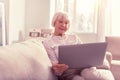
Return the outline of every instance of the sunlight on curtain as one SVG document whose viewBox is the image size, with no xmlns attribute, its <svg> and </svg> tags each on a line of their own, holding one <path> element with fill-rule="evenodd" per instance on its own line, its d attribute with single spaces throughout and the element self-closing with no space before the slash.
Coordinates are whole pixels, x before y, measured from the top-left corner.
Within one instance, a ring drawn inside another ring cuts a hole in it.
<svg viewBox="0 0 120 80">
<path fill-rule="evenodd" d="M 55 9 L 56 13 L 58 11 L 63 11 L 68 12 L 68 13 L 71 18 L 71 24 L 70 31 L 74 32 L 85 33 L 95 33 L 97 28 L 97 14 L 96 16 L 97 12 L 98 4 L 98 0 L 56 0 Z"/>
<path fill-rule="evenodd" d="M 107 16 L 106 18 L 106 13 L 108 0 L 99 0 L 98 4 L 99 2 L 99 4 L 97 16 L 98 20 L 97 18 L 97 41 L 104 41 L 105 39 L 105 29 L 107 22 L 105 22 L 109 19 L 106 20 Z"/>
<path fill-rule="evenodd" d="M 106 35 L 119 36 L 120 36 L 120 9 L 119 11 L 120 7 L 120 0 L 109 0 L 108 6 L 107 15 L 108 17 L 107 18 L 108 24 L 107 22 L 108 26 L 106 26 Z"/>
<path fill-rule="evenodd" d="M 112 0 L 111 4 L 112 2 L 112 8 L 111 6 L 112 12 L 112 26 L 111 29 L 112 27 L 111 31 L 112 30 L 111 34 L 114 35 L 119 35 L 120 37 L 120 9 L 119 11 L 120 7 L 120 0 Z"/>
</svg>

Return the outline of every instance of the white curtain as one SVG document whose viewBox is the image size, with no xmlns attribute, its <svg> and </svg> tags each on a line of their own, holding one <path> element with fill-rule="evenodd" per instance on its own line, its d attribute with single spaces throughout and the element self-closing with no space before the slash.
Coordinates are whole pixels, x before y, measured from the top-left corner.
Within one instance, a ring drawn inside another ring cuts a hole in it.
<svg viewBox="0 0 120 80">
<path fill-rule="evenodd" d="M 96 37 L 97 41 L 104 41 L 105 40 L 105 36 L 108 35 L 110 35 L 112 31 L 112 22 L 111 24 L 112 20 L 111 14 L 112 16 L 111 11 L 112 13 L 111 6 L 111 2 L 112 0 L 94 0 L 96 1 L 95 4 L 96 2 L 95 8 L 96 12 L 95 10 L 95 16 L 94 14 L 95 18 L 95 24 L 96 22 L 95 27 L 92 28 L 97 28 L 96 35 L 97 39 Z M 63 8 L 63 6 L 62 4 L 64 3 L 64 0 L 59 0 L 61 1 L 57 0 L 60 6 L 61 4 L 62 7 L 58 6 L 55 7 L 57 7 L 56 10 L 57 8 L 56 12 L 58 10 L 62 10 Z M 76 30 L 77 31 L 78 30 L 80 32 L 77 26 L 77 29 L 74 24 L 76 20 L 71 21 L 73 22 L 71 26 L 74 25 L 72 28 L 72 30 Z M 76 1 L 70 0 L 72 1 L 75 3 L 74 5 L 76 5 L 76 2 L 78 0 L 74 0 Z M 74 15 L 72 16 L 76 16 L 75 13 L 76 15 L 75 11 L 73 11 Z M 66 0 L 65 2 L 68 4 Z M 67 7 L 68 9 L 68 6 L 64 6 Z M 76 8 L 73 8 L 74 6 L 72 8 L 74 9 Z M 79 20 L 78 20 L 79 22 L 81 21 Z M 79 2 L 78 4 L 80 5 Z M 72 10 L 71 8 L 69 9 Z M 72 6 L 71 4 L 70 8 L 71 6 Z M 80 9 L 79 11 L 81 11 Z M 115 1 L 117 0 L 114 0 Z"/>
<path fill-rule="evenodd" d="M 120 9 L 119 11 L 120 7 L 120 0 L 108 0 L 107 5 L 108 3 L 107 7 L 106 16 L 106 22 L 105 35 L 108 36 L 120 36 Z"/>
<path fill-rule="evenodd" d="M 109 0 L 97 0 L 99 1 L 98 4 L 99 5 L 98 8 L 98 12 L 97 16 L 98 14 L 97 25 L 97 41 L 105 41 L 106 29 L 106 27 L 108 27 L 110 22 L 109 18 L 111 17 L 108 15 L 109 10 L 108 12 L 108 4 Z"/>
</svg>

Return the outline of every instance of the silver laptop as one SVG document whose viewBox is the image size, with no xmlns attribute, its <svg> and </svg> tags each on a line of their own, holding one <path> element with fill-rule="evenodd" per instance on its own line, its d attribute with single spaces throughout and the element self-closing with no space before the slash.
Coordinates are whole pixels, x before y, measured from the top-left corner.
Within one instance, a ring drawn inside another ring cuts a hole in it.
<svg viewBox="0 0 120 80">
<path fill-rule="evenodd" d="M 59 63 L 63 63 L 66 64 L 71 68 L 85 68 L 89 67 L 102 65 L 103 63 L 104 58 L 106 50 L 107 44 L 106 42 L 99 42 L 97 43 L 89 43 L 85 44 L 69 45 L 62 45 L 58 47 L 59 49 Z"/>
</svg>

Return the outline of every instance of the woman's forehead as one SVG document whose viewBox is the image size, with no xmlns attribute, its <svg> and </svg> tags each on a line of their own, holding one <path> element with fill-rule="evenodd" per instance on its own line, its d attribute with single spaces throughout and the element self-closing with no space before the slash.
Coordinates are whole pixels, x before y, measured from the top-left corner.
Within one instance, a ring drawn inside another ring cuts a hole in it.
<svg viewBox="0 0 120 80">
<path fill-rule="evenodd" d="M 69 21 L 68 16 L 63 15 L 59 15 L 57 18 L 57 20 L 64 20 Z"/>
</svg>

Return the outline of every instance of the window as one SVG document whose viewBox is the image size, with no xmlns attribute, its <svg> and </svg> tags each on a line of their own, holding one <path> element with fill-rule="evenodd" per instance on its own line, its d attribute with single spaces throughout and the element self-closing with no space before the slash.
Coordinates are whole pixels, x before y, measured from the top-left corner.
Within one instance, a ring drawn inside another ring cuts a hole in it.
<svg viewBox="0 0 120 80">
<path fill-rule="evenodd" d="M 63 11 L 68 12 L 68 13 L 71 18 L 71 24 L 70 31 L 74 32 L 85 33 L 92 33 L 96 32 L 97 24 L 97 16 L 96 18 L 97 10 L 97 0 L 54 0 L 56 1 L 55 4 L 55 9 L 56 13 L 58 11 Z"/>
<path fill-rule="evenodd" d="M 118 0 L 111 0 L 111 23 L 112 21 L 111 26 L 111 35 L 119 35 L 120 37 L 120 21 L 119 23 L 120 19 L 120 11 L 118 10 L 120 7 L 120 3 L 119 5 L 120 1 Z"/>
<path fill-rule="evenodd" d="M 108 8 L 106 12 L 107 13 L 106 18 L 107 16 L 106 21 L 107 22 L 106 25 L 107 25 L 105 31 L 106 35 L 109 36 L 107 35 L 116 36 L 120 36 L 120 10 L 119 12 L 120 4 L 119 6 L 120 0 L 109 0 L 107 4 L 109 5 L 107 6 Z"/>
</svg>

